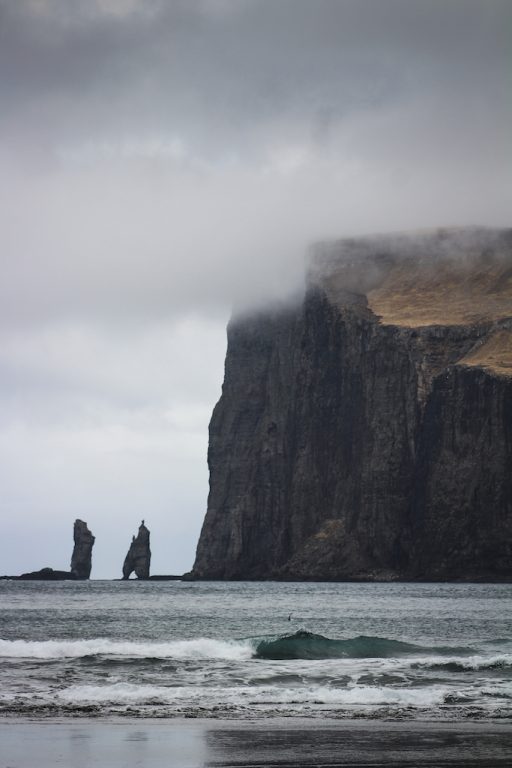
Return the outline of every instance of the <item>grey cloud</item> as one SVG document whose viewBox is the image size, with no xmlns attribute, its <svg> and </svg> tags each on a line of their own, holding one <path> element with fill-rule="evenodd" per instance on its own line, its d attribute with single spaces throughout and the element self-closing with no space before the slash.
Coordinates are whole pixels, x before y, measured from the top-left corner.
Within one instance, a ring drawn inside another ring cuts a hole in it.
<svg viewBox="0 0 512 768">
<path fill-rule="evenodd" d="M 218 384 L 225 345 L 225 316 L 216 321 L 186 315 L 170 323 L 118 328 L 71 323 L 3 330 L 0 334 L 0 391 L 3 396 L 0 406 L 0 423 L 35 422 L 40 414 L 39 406 L 42 401 L 54 398 L 55 406 L 52 410 L 62 419 L 80 421 L 83 415 L 77 404 L 88 400 L 98 405 L 98 412 L 118 408 L 122 411 L 146 412 L 152 408 L 171 409 L 188 401 L 207 403 Z M 15 393 L 15 399 L 5 405 L 10 392 Z"/>
<path fill-rule="evenodd" d="M 132 13 L 121 16 L 91 11 L 92 3 L 50 3 L 47 15 L 30 13 L 31 3 L 3 3 L 0 63 L 4 126 L 27 132 L 31 141 L 72 142 L 79 137 L 117 136 L 124 131 L 186 133 L 202 152 L 225 152 L 227 144 L 241 145 L 258 135 L 261 125 L 284 115 L 314 123 L 327 111 L 341 119 L 353 110 L 393 103 L 423 89 L 449 90 L 455 83 L 466 92 L 484 88 L 499 89 L 505 86 L 507 59 L 506 23 L 512 13 L 509 3 L 494 0 L 484 3 L 471 0 L 446 0 L 426 3 L 416 0 L 316 0 L 258 0 L 225 3 L 223 14 L 204 13 L 216 4 L 197 2 L 150 3 L 151 13 L 142 13 L 147 4 L 136 4 Z"/>
<path fill-rule="evenodd" d="M 11 527 L 2 561 L 12 570 L 67 563 L 50 558 L 48 563 L 21 562 L 16 542 L 22 542 L 26 523 L 45 516 L 47 532 L 64 541 L 75 516 L 88 520 L 99 542 L 112 540 L 116 526 L 133 519 L 126 541 L 142 515 L 171 543 L 154 568 L 189 568 L 207 494 L 206 446 L 208 413 L 220 391 L 225 338 L 223 329 L 233 303 L 242 308 L 282 298 L 301 290 L 305 254 L 310 241 L 349 234 L 460 224 L 510 225 L 512 108 L 509 97 L 509 33 L 512 23 L 512 4 L 504 0 L 143 0 L 0 0 L 0 348 L 0 502 Z M 106 543 L 95 575 L 113 575 Z"/>
</svg>

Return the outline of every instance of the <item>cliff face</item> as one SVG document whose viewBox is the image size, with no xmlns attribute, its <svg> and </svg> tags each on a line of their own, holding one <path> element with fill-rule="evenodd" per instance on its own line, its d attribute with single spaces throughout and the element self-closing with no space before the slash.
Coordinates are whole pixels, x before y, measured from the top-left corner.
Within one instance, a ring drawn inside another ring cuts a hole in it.
<svg viewBox="0 0 512 768">
<path fill-rule="evenodd" d="M 208 509 L 198 545 L 193 577 L 213 579 L 276 578 L 321 579 L 370 578 L 510 578 L 512 569 L 512 232 L 473 229 L 344 241 L 318 249 L 312 261 L 305 297 L 301 305 L 233 320 L 229 327 L 224 390 L 211 419 L 209 452 L 210 486 Z"/>
<path fill-rule="evenodd" d="M 137 536 L 132 538 L 131 544 L 123 565 L 123 579 L 127 580 L 134 571 L 138 579 L 149 579 L 151 554 L 150 547 L 150 533 L 142 520 Z"/>
<path fill-rule="evenodd" d="M 77 519 L 74 524 L 74 547 L 71 560 L 71 574 L 76 579 L 89 579 L 92 566 L 92 550 L 95 540 L 95 538 L 84 521 Z"/>
</svg>

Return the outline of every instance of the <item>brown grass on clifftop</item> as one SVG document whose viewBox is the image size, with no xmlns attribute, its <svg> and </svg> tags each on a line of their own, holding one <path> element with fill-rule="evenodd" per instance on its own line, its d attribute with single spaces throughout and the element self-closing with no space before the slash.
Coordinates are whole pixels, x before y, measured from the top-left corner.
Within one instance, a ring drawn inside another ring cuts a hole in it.
<svg viewBox="0 0 512 768">
<path fill-rule="evenodd" d="M 414 327 L 432 325 L 469 325 L 495 321 L 512 315 L 512 269 L 507 262 L 501 261 L 486 265 L 481 263 L 470 269 L 455 262 L 439 263 L 427 267 L 423 262 L 408 260 L 396 264 L 391 268 L 380 285 L 368 293 L 368 302 L 373 312 L 379 316 L 384 324 Z"/>
<path fill-rule="evenodd" d="M 461 364 L 469 366 L 477 366 L 492 370 L 496 373 L 503 375 L 512 376 L 512 331 L 507 329 L 500 329 L 492 334 L 483 344 L 473 351 L 460 361 Z"/>
</svg>

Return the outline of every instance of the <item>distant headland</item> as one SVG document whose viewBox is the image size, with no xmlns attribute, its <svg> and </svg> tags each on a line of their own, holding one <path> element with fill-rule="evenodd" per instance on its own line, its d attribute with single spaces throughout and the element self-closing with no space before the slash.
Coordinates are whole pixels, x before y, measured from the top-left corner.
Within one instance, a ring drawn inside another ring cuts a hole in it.
<svg viewBox="0 0 512 768">
<path fill-rule="evenodd" d="M 312 252 L 305 294 L 298 303 L 235 317 L 229 323 L 224 385 L 210 423 L 208 459 L 211 480 L 208 506 L 191 575 L 192 579 L 241 580 L 391 581 L 512 581 L 512 230 L 469 227 L 357 238 L 318 245 Z"/>
</svg>

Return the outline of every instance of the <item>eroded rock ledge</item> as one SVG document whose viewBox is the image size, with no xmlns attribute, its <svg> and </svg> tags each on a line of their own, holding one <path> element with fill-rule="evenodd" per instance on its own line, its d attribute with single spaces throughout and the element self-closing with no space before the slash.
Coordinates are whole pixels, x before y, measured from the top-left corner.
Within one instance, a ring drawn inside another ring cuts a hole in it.
<svg viewBox="0 0 512 768">
<path fill-rule="evenodd" d="M 471 228 L 347 240 L 319 246 L 313 254 L 303 303 L 232 320 L 228 329 L 228 347 L 222 396 L 212 415 L 209 446 L 210 494 L 192 577 L 213 579 L 512 579 L 512 231 Z"/>
</svg>

